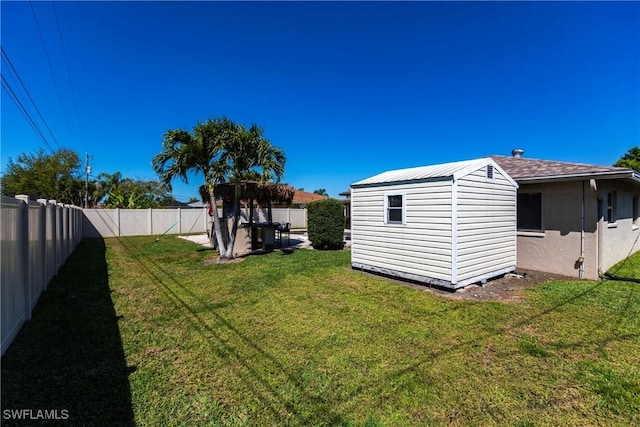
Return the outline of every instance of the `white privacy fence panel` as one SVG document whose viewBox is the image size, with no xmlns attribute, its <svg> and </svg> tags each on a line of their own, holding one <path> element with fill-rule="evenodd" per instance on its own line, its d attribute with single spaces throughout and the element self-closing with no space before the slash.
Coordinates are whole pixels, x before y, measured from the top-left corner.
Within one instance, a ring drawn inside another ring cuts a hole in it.
<svg viewBox="0 0 640 427">
<path fill-rule="evenodd" d="M 202 233 L 207 231 L 207 208 L 198 208 L 192 209 L 174 208 L 172 209 L 84 209 L 83 228 L 84 238 L 131 236 L 158 235 L 165 234 Z"/>
<path fill-rule="evenodd" d="M 211 220 L 206 207 L 192 209 L 184 208 L 162 209 L 83 209 L 83 238 L 89 238 L 177 234 L 205 233 Z M 272 208 L 272 218 L 274 222 L 290 223 L 292 228 L 307 228 L 307 210 L 294 208 Z M 267 222 L 268 216 L 267 208 L 254 209 L 253 216 L 253 222 Z M 242 208 L 241 213 L 242 222 L 248 221 L 248 208 Z M 221 208 L 218 214 L 222 214 Z"/>
<path fill-rule="evenodd" d="M 120 221 L 120 236 L 132 236 L 153 234 L 148 231 L 151 230 L 151 222 L 150 214 L 148 209 L 140 210 L 142 209 L 120 209 L 119 215 Z"/>
<path fill-rule="evenodd" d="M 63 232 L 62 228 L 63 218 L 62 210 L 63 208 L 59 206 L 55 206 L 55 214 L 56 218 L 55 220 L 56 228 L 55 226 L 56 242 L 56 249 L 57 269 L 61 266 L 64 256 L 63 247 Z"/>
<path fill-rule="evenodd" d="M 288 208 L 273 208 L 272 211 L 272 218 L 274 222 L 285 223 L 290 223 L 292 228 L 307 228 L 307 208 L 300 209 Z"/>
<path fill-rule="evenodd" d="M 23 212 L 26 208 L 25 204 L 18 200 L 2 197 L 1 211 L 2 215 L 1 228 L 1 268 L 0 272 L 1 278 L 0 286 L 1 300 L 1 335 L 2 355 L 14 339 L 26 319 L 26 309 L 28 304 L 26 288 L 24 286 L 28 272 L 25 263 L 27 257 L 24 250 L 27 237 L 20 232 L 26 228 L 25 217 Z"/>
<path fill-rule="evenodd" d="M 59 266 L 59 252 L 56 250 L 58 246 L 57 241 L 57 234 L 56 221 L 58 208 L 55 204 L 49 203 L 46 206 L 46 210 L 45 214 L 46 218 L 45 231 L 46 271 L 47 272 L 46 283 L 50 282 L 54 276 Z"/>
<path fill-rule="evenodd" d="M 170 210 L 158 210 L 154 216 L 151 231 L 149 234 L 153 235 L 170 234 L 179 234 L 179 229 L 178 225 L 181 220 L 180 215 L 179 217 L 180 210 L 176 209 L 172 209 Z"/>
<path fill-rule="evenodd" d="M 1 300 L 1 353 L 4 354 L 24 323 L 30 319 L 32 311 L 42 293 L 80 241 L 82 237 L 82 210 L 76 207 L 57 205 L 54 201 L 40 200 L 30 203 L 27 196 L 19 196 L 12 198 L 3 196 L 1 200 L 0 248 L 1 280 L 0 284 Z"/>
<path fill-rule="evenodd" d="M 307 208 L 272 208 L 272 221 L 283 224 L 290 223 L 292 228 L 307 228 Z M 253 222 L 260 223 L 268 222 L 268 208 L 262 208 L 260 209 L 254 209 L 253 216 Z M 242 212 L 243 221 L 246 221 L 248 210 L 246 207 Z"/>
<path fill-rule="evenodd" d="M 30 310 L 34 308 L 42 292 L 46 287 L 45 277 L 47 264 L 44 251 L 46 240 L 45 232 L 46 228 L 45 219 L 46 207 L 40 203 L 28 203 L 28 278 L 30 301 Z"/>
<path fill-rule="evenodd" d="M 120 214 L 119 209 L 83 209 L 83 237 L 86 238 L 113 237 L 119 236 L 120 219 L 119 218 Z"/>
<path fill-rule="evenodd" d="M 70 232 L 70 217 L 68 209 L 61 208 L 62 214 L 62 255 L 65 260 L 70 253 L 70 246 L 69 241 L 71 233 Z"/>
<path fill-rule="evenodd" d="M 209 218 L 206 209 L 180 209 L 179 217 L 180 221 L 173 229 L 168 232 L 168 234 L 175 233 L 177 228 L 177 233 L 182 234 L 187 234 L 203 232 L 203 226 L 206 232 L 206 225 Z"/>
</svg>

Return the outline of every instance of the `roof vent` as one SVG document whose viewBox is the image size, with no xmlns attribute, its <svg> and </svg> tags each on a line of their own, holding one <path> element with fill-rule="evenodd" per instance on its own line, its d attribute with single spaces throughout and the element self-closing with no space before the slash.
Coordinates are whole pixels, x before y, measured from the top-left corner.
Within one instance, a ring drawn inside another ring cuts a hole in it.
<svg viewBox="0 0 640 427">
<path fill-rule="evenodd" d="M 523 155 L 525 150 L 517 148 L 512 150 L 512 156 L 516 158 L 521 158 Z"/>
</svg>

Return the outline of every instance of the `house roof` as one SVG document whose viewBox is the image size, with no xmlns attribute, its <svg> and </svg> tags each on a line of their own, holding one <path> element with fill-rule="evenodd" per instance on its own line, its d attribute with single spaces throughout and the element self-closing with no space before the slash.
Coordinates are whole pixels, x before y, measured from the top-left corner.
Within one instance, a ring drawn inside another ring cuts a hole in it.
<svg viewBox="0 0 640 427">
<path fill-rule="evenodd" d="M 328 196 L 321 195 L 300 190 L 296 190 L 293 196 L 292 203 L 295 204 L 306 204 L 317 200 L 321 200 L 329 198 Z"/>
<path fill-rule="evenodd" d="M 602 166 L 578 163 L 553 161 L 519 157 L 507 156 L 491 156 L 492 159 L 506 172 L 518 182 L 545 182 L 559 180 L 576 180 L 596 178 L 601 179 L 614 179 L 618 178 L 629 179 L 640 184 L 640 174 L 629 168 L 625 168 Z"/>
<path fill-rule="evenodd" d="M 498 164 L 490 158 L 482 158 L 478 159 L 447 163 L 388 171 L 357 182 L 350 186 L 356 187 L 400 183 L 426 181 L 437 179 L 458 179 L 463 176 L 489 164 L 501 169 Z M 517 186 L 515 182 L 512 183 Z"/>
</svg>

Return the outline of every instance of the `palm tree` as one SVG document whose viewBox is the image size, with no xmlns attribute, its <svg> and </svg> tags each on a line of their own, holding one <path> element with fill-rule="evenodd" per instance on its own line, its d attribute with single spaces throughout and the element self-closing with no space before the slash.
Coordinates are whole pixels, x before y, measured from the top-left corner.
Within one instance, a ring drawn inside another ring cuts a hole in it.
<svg viewBox="0 0 640 427">
<path fill-rule="evenodd" d="M 284 154 L 263 137 L 263 131 L 255 123 L 248 130 L 242 125 L 237 125 L 226 117 L 208 120 L 204 123 L 196 125 L 191 133 L 183 130 L 170 130 L 165 132 L 162 144 L 163 150 L 153 158 L 152 165 L 162 182 L 170 188 L 172 179 L 179 178 L 187 183 L 187 173 L 192 172 L 202 174 L 214 212 L 213 219 L 215 236 L 221 258 L 227 259 L 233 258 L 233 248 L 240 216 L 239 203 L 242 196 L 241 189 L 241 182 L 252 174 L 258 173 L 260 177 L 265 179 L 280 178 L 284 172 Z M 231 232 L 227 234 L 222 232 L 220 219 L 215 208 L 215 185 L 226 182 L 234 184 L 234 209 Z"/>
<path fill-rule="evenodd" d="M 104 199 L 108 197 L 112 193 L 116 191 L 120 185 L 122 181 L 122 175 L 119 171 L 112 174 L 104 172 L 98 175 L 93 196 L 94 204 L 98 204 L 104 201 L 106 203 Z"/>
<path fill-rule="evenodd" d="M 219 159 L 222 148 L 220 128 L 220 120 L 210 120 L 204 123 L 198 123 L 191 134 L 184 130 L 170 130 L 165 132 L 162 144 L 162 151 L 153 157 L 152 162 L 153 169 L 159 176 L 162 183 L 171 189 L 171 181 L 177 177 L 187 184 L 188 180 L 188 173 L 193 172 L 203 175 L 204 185 L 208 191 L 210 202 L 215 210 L 215 199 L 214 190 L 215 184 L 222 179 L 223 173 L 220 169 Z M 213 214 L 215 237 L 222 254 L 224 244 L 218 214 Z"/>
<path fill-rule="evenodd" d="M 253 123 L 247 130 L 243 125 L 239 125 L 227 120 L 224 125 L 223 151 L 220 158 L 220 163 L 228 183 L 234 186 L 233 214 L 231 231 L 225 255 L 221 254 L 222 258 L 232 258 L 232 252 L 236 237 L 240 214 L 240 201 L 242 197 L 242 181 L 258 177 L 260 182 L 266 182 L 276 179 L 278 182 L 284 173 L 285 157 L 281 149 L 275 147 L 265 138 L 263 129 Z M 271 209 L 269 205 L 269 213 Z"/>
</svg>

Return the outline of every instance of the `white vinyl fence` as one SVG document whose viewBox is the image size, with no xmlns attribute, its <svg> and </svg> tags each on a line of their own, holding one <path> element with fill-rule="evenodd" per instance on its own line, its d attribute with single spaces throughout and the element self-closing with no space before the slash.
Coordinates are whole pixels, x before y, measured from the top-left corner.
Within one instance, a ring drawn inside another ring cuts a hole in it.
<svg viewBox="0 0 640 427">
<path fill-rule="evenodd" d="M 211 220 L 206 208 L 147 209 L 84 209 L 83 230 L 83 238 L 89 238 L 156 235 L 169 234 L 182 234 L 205 233 Z M 291 208 L 272 208 L 272 218 L 274 222 L 290 223 L 292 228 L 307 228 L 307 210 Z M 258 210 L 254 209 L 253 222 L 267 222 L 267 208 Z M 242 220 L 247 221 L 248 209 L 242 209 Z M 220 208 L 218 214 L 222 214 Z"/>
<path fill-rule="evenodd" d="M 1 354 L 5 352 L 25 322 L 31 319 L 31 313 L 42 293 L 81 240 L 87 238 L 173 234 L 205 233 L 210 219 L 206 208 L 186 209 L 82 209 L 74 206 L 59 204 L 54 200 L 40 199 L 36 202 L 29 202 L 28 196 L 2 197 L 0 222 L 1 302 Z M 273 208 L 272 212 L 273 222 L 290 223 L 292 228 L 307 228 L 307 209 Z M 267 209 L 254 210 L 254 222 L 266 222 Z M 245 221 L 248 210 L 243 213 Z"/>
<path fill-rule="evenodd" d="M 90 238 L 174 234 L 204 233 L 207 229 L 208 214 L 206 208 L 176 208 L 174 209 L 84 209 L 83 237 Z"/>
<path fill-rule="evenodd" d="M 53 200 L 40 199 L 36 202 L 29 202 L 27 195 L 14 198 L 2 196 L 0 207 L 1 213 L 0 235 L 1 243 L 0 249 L 1 277 L 1 353 L 4 354 L 24 323 L 31 319 L 32 311 L 40 296 L 82 238 L 82 209 L 73 206 L 58 204 Z"/>
<path fill-rule="evenodd" d="M 283 224 L 290 223 L 292 228 L 307 228 L 307 208 L 272 208 L 272 221 Z M 263 208 L 259 209 L 254 209 L 253 216 L 253 222 L 267 222 L 268 212 L 268 208 Z M 244 221 L 248 216 L 248 208 L 242 210 L 242 214 Z"/>
</svg>

